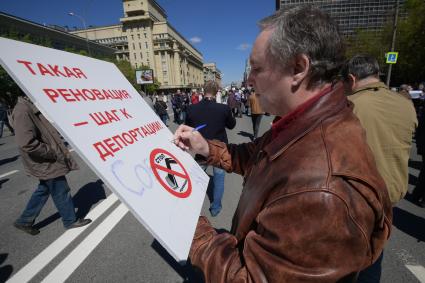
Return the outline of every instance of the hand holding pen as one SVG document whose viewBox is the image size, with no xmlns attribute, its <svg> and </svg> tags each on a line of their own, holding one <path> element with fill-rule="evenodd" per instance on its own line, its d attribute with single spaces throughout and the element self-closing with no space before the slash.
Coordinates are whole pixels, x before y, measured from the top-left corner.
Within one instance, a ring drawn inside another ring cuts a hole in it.
<svg viewBox="0 0 425 283">
<path fill-rule="evenodd" d="M 172 142 L 182 149 L 185 150 L 189 150 L 196 154 L 200 154 L 208 158 L 209 152 L 209 147 L 207 142 L 198 131 L 208 125 L 204 124 L 194 128 L 184 125 L 180 125 L 174 134 L 174 138 Z"/>
</svg>

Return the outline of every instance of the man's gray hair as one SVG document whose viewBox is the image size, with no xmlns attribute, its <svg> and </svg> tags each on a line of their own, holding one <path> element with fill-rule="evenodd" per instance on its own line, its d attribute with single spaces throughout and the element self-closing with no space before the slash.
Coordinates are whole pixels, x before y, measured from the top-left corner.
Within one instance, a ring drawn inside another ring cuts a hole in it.
<svg viewBox="0 0 425 283">
<path fill-rule="evenodd" d="M 345 63 L 341 70 L 341 75 L 344 80 L 347 81 L 349 80 L 349 75 L 353 75 L 357 80 L 361 80 L 366 78 L 371 77 L 379 78 L 379 70 L 380 72 L 379 64 L 375 57 L 367 54 L 359 54 L 354 56 Z"/>
<path fill-rule="evenodd" d="M 269 41 L 268 57 L 271 62 L 283 68 L 299 55 L 304 54 L 310 59 L 310 68 L 308 77 L 309 81 L 309 88 L 325 82 L 332 82 L 338 75 L 338 73 L 344 61 L 344 53 L 345 51 L 342 37 L 339 32 L 336 24 L 328 15 L 317 8 L 309 6 L 298 6 L 294 8 L 286 10 L 281 10 L 259 22 L 260 30 L 267 30 L 269 29 L 273 31 Z"/>
</svg>

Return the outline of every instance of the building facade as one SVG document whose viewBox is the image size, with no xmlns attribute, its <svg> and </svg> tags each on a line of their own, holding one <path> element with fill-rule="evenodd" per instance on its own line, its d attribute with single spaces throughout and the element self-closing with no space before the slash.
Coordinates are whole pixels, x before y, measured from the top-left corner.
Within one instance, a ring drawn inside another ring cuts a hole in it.
<svg viewBox="0 0 425 283">
<path fill-rule="evenodd" d="M 380 31 L 388 21 L 392 19 L 397 1 L 402 5 L 405 0 L 322 0 L 276 0 L 276 9 L 287 9 L 297 5 L 304 4 L 314 5 L 319 7 L 328 13 L 338 24 L 342 34 L 347 37 L 353 35 L 357 29 L 364 29 L 374 31 Z"/>
<path fill-rule="evenodd" d="M 216 63 L 207 63 L 203 64 L 203 77 L 204 81 L 213 81 L 217 82 L 221 87 L 221 75 L 222 77 L 221 71 L 217 68 Z"/>
<path fill-rule="evenodd" d="M 188 89 L 196 87 L 201 87 L 203 83 L 203 58 L 201 53 L 173 28 L 167 20 L 167 15 L 161 6 L 155 0 L 123 0 L 124 17 L 120 19 L 120 24 L 111 26 L 91 28 L 90 29 L 74 31 L 72 33 L 109 46 L 117 49 L 116 58 L 119 60 L 128 60 L 134 68 L 148 67 L 154 70 L 154 76 L 161 84 L 160 89 Z"/>
<path fill-rule="evenodd" d="M 55 26 L 46 26 L 4 13 L 0 13 L 0 35 L 7 37 L 13 35 L 12 38 L 21 39 L 25 40 L 25 37 L 30 37 L 35 43 L 40 42 L 45 43 L 44 45 L 57 49 L 76 52 L 84 50 L 88 54 L 97 57 L 109 57 L 113 58 L 116 50 L 107 46 L 94 42 L 88 41 L 78 36 L 70 34 L 63 28 Z"/>
</svg>

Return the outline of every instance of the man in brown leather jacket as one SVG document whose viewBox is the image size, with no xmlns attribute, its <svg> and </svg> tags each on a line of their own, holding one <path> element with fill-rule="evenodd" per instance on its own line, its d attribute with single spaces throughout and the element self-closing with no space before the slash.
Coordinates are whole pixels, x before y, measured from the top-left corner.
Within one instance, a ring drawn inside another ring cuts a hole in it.
<svg viewBox="0 0 425 283">
<path fill-rule="evenodd" d="M 391 225 L 391 205 L 385 184 L 378 172 L 371 152 L 366 143 L 365 133 L 346 98 L 341 83 L 333 83 L 343 61 L 343 43 L 336 26 L 327 15 L 313 7 L 299 7 L 290 10 L 280 11 L 260 22 L 261 31 L 254 44 L 250 58 L 251 70 L 248 81 L 255 89 L 263 110 L 280 117 L 264 135 L 251 143 L 236 145 L 202 139 L 201 135 L 188 126 L 180 126 L 175 134 L 176 144 L 183 149 L 204 155 L 210 164 L 244 176 L 244 187 L 229 233 L 218 233 L 205 217 L 200 217 L 189 255 L 192 264 L 201 270 L 207 282 L 343 282 L 354 281 L 358 272 L 371 264 L 379 256 L 390 233 Z"/>
</svg>

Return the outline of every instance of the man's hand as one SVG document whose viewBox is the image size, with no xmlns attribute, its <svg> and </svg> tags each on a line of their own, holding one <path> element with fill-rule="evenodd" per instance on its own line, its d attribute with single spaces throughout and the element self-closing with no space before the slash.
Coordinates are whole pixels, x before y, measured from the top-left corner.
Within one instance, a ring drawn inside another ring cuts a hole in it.
<svg viewBox="0 0 425 283">
<path fill-rule="evenodd" d="M 189 150 L 196 154 L 199 154 L 208 157 L 209 153 L 209 146 L 207 142 L 198 131 L 194 131 L 194 128 L 184 125 L 180 125 L 176 131 L 174 135 L 173 142 L 179 147 L 184 150 Z"/>
</svg>

